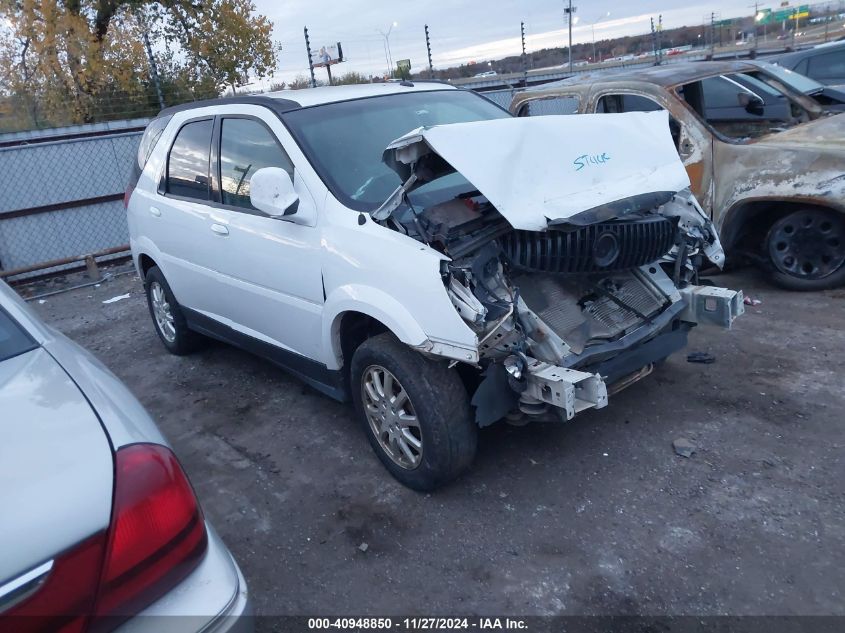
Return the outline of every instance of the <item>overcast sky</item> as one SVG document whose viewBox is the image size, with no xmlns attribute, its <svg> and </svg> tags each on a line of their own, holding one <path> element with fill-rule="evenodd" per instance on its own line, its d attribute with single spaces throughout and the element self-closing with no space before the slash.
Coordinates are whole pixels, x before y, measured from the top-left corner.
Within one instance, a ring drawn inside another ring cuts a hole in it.
<svg viewBox="0 0 845 633">
<path fill-rule="evenodd" d="M 271 19 L 275 26 L 274 38 L 283 45 L 277 76 L 285 81 L 308 72 L 303 27 L 308 25 L 312 52 L 324 45 L 341 41 L 347 62 L 334 68 L 336 75 L 355 70 L 366 75 L 384 73 L 386 69 L 384 39 L 379 31 L 386 32 L 395 21 L 389 40 L 393 61 L 410 58 L 414 72 L 427 66 L 423 25 L 429 24 L 434 66 L 443 68 L 470 61 L 486 61 L 520 53 L 519 22 L 526 22 L 527 45 L 529 50 L 565 45 L 567 38 L 563 0 L 436 0 L 425 2 L 390 0 L 254 0 L 258 11 Z M 649 32 L 649 18 L 662 13 L 665 28 L 700 24 L 713 10 L 725 18 L 753 14 L 749 0 L 710 0 L 706 2 L 673 0 L 573 0 L 578 20 L 572 31 L 575 43 L 591 41 L 591 25 L 594 21 L 596 39 Z M 318 78 L 325 79 L 325 70 L 317 69 Z"/>
</svg>

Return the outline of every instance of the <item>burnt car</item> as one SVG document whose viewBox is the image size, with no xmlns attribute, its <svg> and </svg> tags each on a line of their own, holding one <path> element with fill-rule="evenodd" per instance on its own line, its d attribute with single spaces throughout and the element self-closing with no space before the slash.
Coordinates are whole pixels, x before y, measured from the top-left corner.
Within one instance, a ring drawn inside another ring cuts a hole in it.
<svg viewBox="0 0 845 633">
<path fill-rule="evenodd" d="M 764 66 L 738 62 L 689 62 L 629 71 L 588 74 L 547 85 L 515 95 L 510 110 L 519 116 L 565 113 L 608 113 L 665 110 L 669 112 L 669 126 L 678 152 L 690 178 L 692 191 L 719 230 L 723 246 L 728 252 L 748 256 L 763 266 L 777 285 L 794 290 L 820 290 L 845 283 L 845 118 L 825 110 L 818 102 L 791 88 Z"/>
</svg>

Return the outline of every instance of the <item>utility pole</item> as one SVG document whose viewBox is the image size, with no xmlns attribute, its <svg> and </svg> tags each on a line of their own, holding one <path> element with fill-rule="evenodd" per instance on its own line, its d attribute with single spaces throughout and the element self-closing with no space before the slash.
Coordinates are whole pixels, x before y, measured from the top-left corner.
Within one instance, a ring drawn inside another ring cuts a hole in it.
<svg viewBox="0 0 845 633">
<path fill-rule="evenodd" d="M 149 65 L 151 78 L 155 88 L 160 109 L 166 108 L 158 75 L 156 62 L 152 52 L 151 45 L 148 35 L 148 30 L 144 19 L 140 12 L 136 10 L 135 16 L 140 25 Z"/>
<path fill-rule="evenodd" d="M 425 28 L 425 36 L 427 52 L 428 60 L 429 67 L 430 79 L 433 79 L 433 66 L 432 59 L 428 25 L 426 23 Z"/>
<path fill-rule="evenodd" d="M 524 22 L 521 22 L 520 25 L 521 31 L 522 53 L 521 62 L 522 60 L 523 80 L 523 88 L 527 88 L 527 71 L 526 52 L 525 31 L 524 26 Z"/>
<path fill-rule="evenodd" d="M 715 12 L 711 12 L 711 26 L 710 30 L 711 32 L 710 45 L 711 51 L 710 56 L 711 60 L 714 55 L 715 51 Z"/>
<path fill-rule="evenodd" d="M 651 30 L 653 51 L 654 63 L 656 65 L 658 65 L 657 54 L 658 56 L 657 42 L 656 31 L 653 16 L 650 19 L 650 24 Z"/>
<path fill-rule="evenodd" d="M 311 86 L 312 88 L 316 87 L 316 82 L 312 57 L 309 38 L 307 26 L 304 29 L 304 36 L 306 45 L 308 61 L 309 68 L 311 80 Z"/>
<path fill-rule="evenodd" d="M 755 2 L 753 6 L 754 10 L 753 22 L 754 34 L 754 46 L 753 44 L 751 59 L 756 58 L 757 51 L 758 47 L 758 26 L 757 26 L 759 11 L 759 3 Z"/>
<path fill-rule="evenodd" d="M 565 7 L 564 11 L 568 21 L 569 44 L 568 47 L 568 60 L 569 72 L 573 73 L 572 44 L 572 37 L 573 15 L 577 8 L 572 6 L 572 0 L 568 0 L 568 7 Z"/>
<path fill-rule="evenodd" d="M 656 65 L 661 65 L 662 61 L 662 37 L 661 39 L 662 31 L 662 14 L 659 14 L 658 24 L 657 29 L 657 56 Z"/>
</svg>

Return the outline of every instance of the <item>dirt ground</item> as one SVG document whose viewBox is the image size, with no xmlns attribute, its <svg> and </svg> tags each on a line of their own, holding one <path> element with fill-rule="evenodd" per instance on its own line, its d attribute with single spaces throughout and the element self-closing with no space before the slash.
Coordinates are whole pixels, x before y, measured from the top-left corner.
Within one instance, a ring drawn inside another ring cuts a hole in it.
<svg viewBox="0 0 845 633">
<path fill-rule="evenodd" d="M 347 406 L 333 402 L 268 363 L 216 342 L 192 357 L 171 357 L 155 336 L 139 280 L 132 274 L 32 303 L 47 321 L 93 352 L 131 388 L 171 440 L 197 490 L 206 514 L 240 562 L 259 614 L 485 615 L 581 614 L 845 614 L 845 378 L 845 290 L 797 295 L 773 289 L 751 269 L 715 278 L 760 300 L 729 332 L 695 328 L 688 350 L 715 354 L 715 364 L 691 364 L 679 353 L 637 385 L 613 397 L 608 408 L 583 414 L 570 423 L 496 426 L 482 432 L 474 470 L 437 494 L 417 494 L 397 484 L 380 465 Z M 672 441 L 686 437 L 697 449 L 690 459 L 674 454 Z M 130 297 L 107 304 L 102 301 L 126 293 Z"/>
</svg>

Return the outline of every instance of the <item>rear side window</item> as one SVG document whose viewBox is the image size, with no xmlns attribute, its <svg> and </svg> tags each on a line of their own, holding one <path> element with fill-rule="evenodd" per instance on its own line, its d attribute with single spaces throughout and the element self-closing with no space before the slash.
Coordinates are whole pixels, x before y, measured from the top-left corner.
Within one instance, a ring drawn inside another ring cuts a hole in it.
<svg viewBox="0 0 845 633">
<path fill-rule="evenodd" d="M 31 337 L 0 307 L 0 362 L 36 348 L 37 346 Z"/>
<path fill-rule="evenodd" d="M 233 118 L 224 118 L 222 122 L 220 150 L 220 187 L 223 204 L 254 209 L 249 200 L 250 182 L 253 174 L 259 169 L 267 167 L 276 167 L 284 169 L 293 178 L 293 165 L 273 134 L 261 123 L 253 119 Z"/>
<path fill-rule="evenodd" d="M 652 99 L 638 95 L 630 94 L 609 94 L 601 97 L 597 103 L 596 112 L 601 113 L 647 112 L 663 110 L 662 106 Z"/>
<path fill-rule="evenodd" d="M 577 95 L 568 95 L 549 98 L 536 99 L 528 102 L 520 111 L 520 116 L 566 115 L 577 114 L 579 107 L 579 99 Z"/>
<path fill-rule="evenodd" d="M 137 157 L 138 174 L 142 171 L 162 134 L 173 116 L 171 115 L 157 118 L 150 122 L 144 132 L 139 145 Z"/>
<path fill-rule="evenodd" d="M 176 137 L 168 155 L 166 186 L 166 192 L 172 195 L 192 198 L 200 200 L 209 200 L 209 157 L 213 125 L 213 119 L 189 122 L 181 128 Z"/>
<path fill-rule="evenodd" d="M 822 54 L 814 56 L 809 59 L 809 68 L 808 72 L 809 76 L 822 81 L 838 80 L 845 77 L 845 51 Z"/>
</svg>

